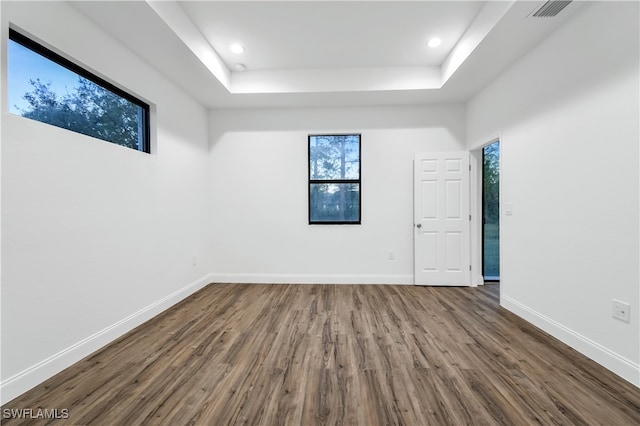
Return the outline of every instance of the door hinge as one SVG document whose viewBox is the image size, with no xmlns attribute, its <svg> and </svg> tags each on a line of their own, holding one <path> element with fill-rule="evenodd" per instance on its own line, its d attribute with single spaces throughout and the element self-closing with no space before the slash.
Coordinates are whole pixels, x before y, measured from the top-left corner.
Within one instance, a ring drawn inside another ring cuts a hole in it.
<svg viewBox="0 0 640 426">
<path fill-rule="evenodd" d="M 469 271 L 473 270 L 472 269 L 470 264 L 469 267 Z"/>
<path fill-rule="evenodd" d="M 472 219 L 472 215 L 469 215 L 469 221 L 473 220 Z"/>
<path fill-rule="evenodd" d="M 469 171 L 471 171 L 472 170 L 471 165 L 470 163 L 469 165 Z"/>
</svg>

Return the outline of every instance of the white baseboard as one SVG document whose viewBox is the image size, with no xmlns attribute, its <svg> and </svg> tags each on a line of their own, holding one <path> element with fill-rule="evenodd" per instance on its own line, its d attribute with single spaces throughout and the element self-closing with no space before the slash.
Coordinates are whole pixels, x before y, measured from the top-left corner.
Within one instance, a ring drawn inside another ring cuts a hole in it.
<svg viewBox="0 0 640 426">
<path fill-rule="evenodd" d="M 412 274 L 389 275 L 385 274 L 280 274 L 240 273 L 213 273 L 211 276 L 212 282 L 221 283 L 280 284 L 372 284 L 411 285 L 415 282 Z"/>
<path fill-rule="evenodd" d="M 0 405 L 2 405 L 41 383 L 121 336 L 167 309 L 212 282 L 212 274 L 207 274 L 199 279 L 98 332 L 88 337 L 42 361 L 3 381 L 0 385 Z"/>
<path fill-rule="evenodd" d="M 615 353 L 603 346 L 585 337 L 548 317 L 532 309 L 505 295 L 501 295 L 501 306 L 526 320 L 581 353 L 628 381 L 636 386 L 640 387 L 640 365 Z"/>
</svg>

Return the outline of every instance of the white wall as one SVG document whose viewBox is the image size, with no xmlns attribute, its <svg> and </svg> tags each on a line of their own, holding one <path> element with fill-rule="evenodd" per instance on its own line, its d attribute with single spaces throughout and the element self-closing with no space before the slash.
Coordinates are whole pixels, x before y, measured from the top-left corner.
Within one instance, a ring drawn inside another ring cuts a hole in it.
<svg viewBox="0 0 640 426">
<path fill-rule="evenodd" d="M 205 196 L 207 189 L 208 116 L 205 110 L 141 60 L 69 6 L 61 3 L 2 2 L 2 270 L 2 401 L 6 402 L 159 312 L 208 282 L 207 274 L 210 270 L 209 204 Z M 6 40 L 9 22 L 29 32 L 110 80 L 120 84 L 153 105 L 155 116 L 152 122 L 154 152 L 149 155 L 7 113 L 6 84 Z"/>
<path fill-rule="evenodd" d="M 385 283 L 413 283 L 413 160 L 415 152 L 457 150 L 464 149 L 464 108 L 458 104 L 440 106 L 333 109 L 271 110 L 237 110 L 213 111 L 210 115 L 211 142 L 210 161 L 211 197 L 214 203 L 214 236 L 213 271 L 217 281 L 258 282 Z M 362 134 L 362 225 L 308 225 L 308 195 L 307 134 L 356 132 Z M 388 260 L 388 251 L 394 251 L 395 260 Z"/>
<path fill-rule="evenodd" d="M 501 185 L 501 304 L 636 384 L 640 385 L 639 200 L 639 31 L 638 2 L 587 3 L 578 14 L 523 58 L 468 104 L 467 129 L 470 147 L 500 131 L 502 156 Z M 613 298 L 631 303 L 631 322 L 627 324 L 611 317 Z M 513 203 L 513 216 L 505 216 L 505 203 Z"/>
</svg>

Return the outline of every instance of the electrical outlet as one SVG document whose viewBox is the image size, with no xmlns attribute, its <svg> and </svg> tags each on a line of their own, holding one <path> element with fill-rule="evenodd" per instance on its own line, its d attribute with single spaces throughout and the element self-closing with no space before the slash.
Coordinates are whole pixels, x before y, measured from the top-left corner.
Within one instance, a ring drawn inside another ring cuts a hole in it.
<svg viewBox="0 0 640 426">
<path fill-rule="evenodd" d="M 618 300 L 612 299 L 613 307 L 613 317 L 621 320 L 626 322 L 630 322 L 630 305 L 627 303 Z"/>
<path fill-rule="evenodd" d="M 195 266 L 197 265 L 197 257 L 195 256 L 193 257 L 192 258 L 192 265 Z"/>
<path fill-rule="evenodd" d="M 393 251 L 389 251 L 388 254 L 388 260 L 394 260 L 395 258 L 395 253 Z"/>
</svg>

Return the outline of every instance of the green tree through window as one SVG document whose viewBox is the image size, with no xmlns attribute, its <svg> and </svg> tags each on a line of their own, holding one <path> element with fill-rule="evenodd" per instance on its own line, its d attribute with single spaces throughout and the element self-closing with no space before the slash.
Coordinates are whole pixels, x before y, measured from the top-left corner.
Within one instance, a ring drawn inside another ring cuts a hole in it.
<svg viewBox="0 0 640 426">
<path fill-rule="evenodd" d="M 141 108 L 125 99 L 86 79 L 78 76 L 78 84 L 73 92 L 59 96 L 51 90 L 51 83 L 45 84 L 38 79 L 30 81 L 33 86 L 32 90 L 22 96 L 28 103 L 28 107 L 19 109 L 22 116 L 56 126 L 138 150 L 142 150 L 140 133 L 142 129 L 141 122 L 143 118 Z"/>
<path fill-rule="evenodd" d="M 500 261 L 499 242 L 500 226 L 499 209 L 500 155 L 500 146 L 499 141 L 487 146 L 483 150 L 483 251 L 484 255 L 483 264 L 483 274 L 486 280 L 499 280 L 500 274 Z"/>
<path fill-rule="evenodd" d="M 46 48 L 15 31 L 10 30 L 9 51 L 9 85 L 10 111 L 25 117 L 107 141 L 133 149 L 148 152 L 149 125 L 148 121 L 149 109 L 148 105 Z"/>
</svg>

